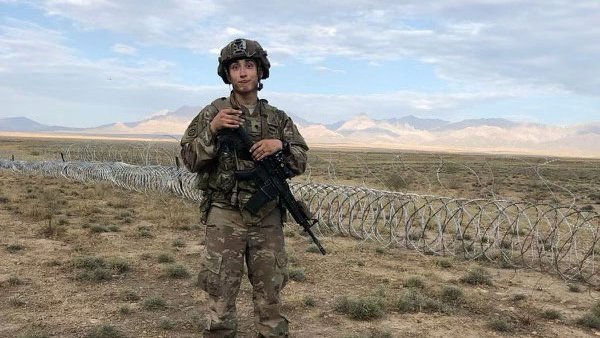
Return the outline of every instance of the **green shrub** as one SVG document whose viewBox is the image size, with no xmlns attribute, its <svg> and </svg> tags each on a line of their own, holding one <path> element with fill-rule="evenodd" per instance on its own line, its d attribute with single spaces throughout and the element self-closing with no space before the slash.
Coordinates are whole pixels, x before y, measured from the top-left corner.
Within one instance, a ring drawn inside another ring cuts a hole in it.
<svg viewBox="0 0 600 338">
<path fill-rule="evenodd" d="M 527 297 L 526 295 L 522 294 L 515 294 L 514 296 L 513 294 L 512 300 L 515 301 L 521 301 L 526 299 Z"/>
<path fill-rule="evenodd" d="M 162 298 L 158 297 L 152 297 L 145 299 L 142 304 L 142 307 L 146 310 L 152 311 L 159 310 L 163 310 L 167 308 L 167 304 L 166 303 Z"/>
<path fill-rule="evenodd" d="M 598 302 L 594 304 L 591 309 L 591 313 L 600 318 L 600 302 Z"/>
<path fill-rule="evenodd" d="M 8 285 L 13 286 L 24 285 L 25 283 L 23 280 L 18 277 L 14 276 L 10 276 L 7 281 Z"/>
<path fill-rule="evenodd" d="M 137 234 L 139 237 L 146 238 L 152 238 L 153 236 L 149 228 L 144 226 L 141 226 L 137 228 Z"/>
<path fill-rule="evenodd" d="M 316 304 L 316 303 L 315 299 L 310 296 L 305 296 L 303 300 L 303 304 L 310 307 L 314 307 Z"/>
<path fill-rule="evenodd" d="M 403 286 L 409 288 L 416 288 L 423 289 L 425 286 L 425 284 L 421 278 L 419 277 L 413 276 L 415 277 L 410 277 L 404 281 Z"/>
<path fill-rule="evenodd" d="M 93 225 L 89 227 L 90 231 L 90 232 L 95 233 L 103 233 L 111 231 L 105 226 L 103 225 Z"/>
<path fill-rule="evenodd" d="M 121 211 L 116 217 L 118 219 L 126 219 L 132 217 L 132 213 L 129 211 L 127 210 L 123 210 L 125 211 Z"/>
<path fill-rule="evenodd" d="M 126 315 L 131 313 L 131 308 L 127 305 L 123 305 L 119 307 L 119 313 L 123 315 Z"/>
<path fill-rule="evenodd" d="M 306 248 L 306 252 L 313 253 L 321 253 L 318 247 L 313 243 Z"/>
<path fill-rule="evenodd" d="M 495 319 L 489 322 L 490 329 L 491 328 L 496 331 L 501 332 L 512 332 L 513 328 L 511 324 L 507 321 L 503 319 Z"/>
<path fill-rule="evenodd" d="M 354 299 L 344 296 L 345 297 L 338 298 L 335 305 L 335 311 L 348 315 L 350 318 L 358 320 L 368 320 L 382 317 L 386 313 L 385 305 L 382 299 L 377 297 L 363 297 Z"/>
<path fill-rule="evenodd" d="M 577 323 L 586 327 L 596 329 L 600 329 L 600 317 L 597 316 L 592 313 L 586 313 L 584 316 L 577 320 Z"/>
<path fill-rule="evenodd" d="M 440 297 L 443 302 L 450 303 L 457 303 L 462 301 L 464 296 L 464 295 L 461 289 L 457 287 L 453 286 L 445 286 L 441 291 Z"/>
<path fill-rule="evenodd" d="M 179 238 L 175 240 L 174 240 L 172 244 L 173 247 L 181 248 L 186 246 L 186 244 L 184 240 L 180 238 Z"/>
<path fill-rule="evenodd" d="M 78 256 L 80 257 L 75 257 L 72 264 L 75 268 L 86 269 L 90 270 L 106 266 L 106 261 L 104 258 L 92 256 Z"/>
<path fill-rule="evenodd" d="M 106 268 L 100 267 L 94 269 L 81 271 L 76 275 L 76 279 L 82 281 L 101 282 L 110 280 L 112 277 L 112 271 Z"/>
<path fill-rule="evenodd" d="M 10 304 L 15 307 L 20 307 L 26 304 L 26 302 L 22 299 L 17 296 L 15 296 L 8 299 L 9 303 Z"/>
<path fill-rule="evenodd" d="M 96 327 L 91 330 L 86 337 L 87 338 L 123 338 L 126 336 L 123 334 L 117 329 L 111 325 L 102 325 L 97 327 Z"/>
<path fill-rule="evenodd" d="M 175 323 L 171 320 L 167 318 L 162 318 L 159 324 L 159 327 L 164 330 L 171 330 L 175 328 Z"/>
<path fill-rule="evenodd" d="M 552 320 L 559 319 L 562 317 L 561 313 L 557 310 L 551 309 L 549 309 L 542 312 L 542 317 Z"/>
<path fill-rule="evenodd" d="M 460 279 L 462 283 L 463 282 L 472 285 L 487 285 L 492 286 L 492 280 L 490 274 L 484 269 L 480 267 L 476 267 L 467 274 Z"/>
<path fill-rule="evenodd" d="M 11 244 L 6 247 L 7 251 L 11 253 L 15 253 L 24 249 L 24 246 L 20 244 Z"/>
<path fill-rule="evenodd" d="M 305 269 L 300 267 L 290 267 L 289 271 L 289 275 L 290 279 L 295 281 L 297 282 L 301 282 L 305 281 Z"/>
<path fill-rule="evenodd" d="M 76 274 L 76 279 L 84 281 L 100 282 L 110 280 L 113 274 L 120 274 L 130 270 L 130 264 L 125 260 L 118 257 L 112 258 L 108 261 L 104 258 L 92 256 L 82 256 L 78 257 L 75 257 L 72 262 L 72 266 L 81 270 Z"/>
<path fill-rule="evenodd" d="M 61 236 L 65 234 L 66 231 L 64 227 L 53 224 L 52 219 L 49 219 L 48 222 L 44 223 L 45 224 L 41 226 L 39 230 L 39 234 L 46 238 L 56 238 Z"/>
<path fill-rule="evenodd" d="M 27 333 L 29 334 L 24 334 L 26 335 L 19 336 L 19 338 L 49 338 L 50 336 L 46 334 L 42 333 Z"/>
<path fill-rule="evenodd" d="M 435 262 L 435 264 L 438 266 L 444 268 L 450 268 L 453 266 L 451 261 L 447 259 L 440 259 Z"/>
<path fill-rule="evenodd" d="M 289 227 L 284 227 L 284 236 L 287 238 L 293 238 L 297 237 L 297 230 L 292 228 L 288 226 Z"/>
<path fill-rule="evenodd" d="M 131 270 L 131 267 L 129 262 L 123 258 L 115 257 L 116 258 L 111 258 L 108 263 L 109 267 L 116 272 L 120 274 Z"/>
<path fill-rule="evenodd" d="M 428 310 L 431 311 L 446 311 L 446 308 L 440 302 L 436 300 L 431 298 L 423 293 L 420 289 L 414 288 L 410 288 L 405 290 L 396 303 L 396 308 L 399 312 L 403 313 L 410 312 L 419 312 Z"/>
<path fill-rule="evenodd" d="M 175 261 L 174 257 L 170 254 L 166 253 L 162 253 L 158 255 L 158 262 L 161 263 L 171 263 Z"/>
<path fill-rule="evenodd" d="M 128 301 L 138 301 L 140 298 L 138 294 L 135 291 L 131 290 L 127 290 L 123 292 L 123 300 Z"/>
<path fill-rule="evenodd" d="M 165 271 L 165 275 L 170 278 L 177 279 L 189 278 L 190 274 L 185 266 L 181 265 L 170 265 L 166 267 Z"/>
<path fill-rule="evenodd" d="M 117 225 L 111 225 L 106 228 L 111 232 L 118 232 L 120 231 L 120 227 Z"/>
</svg>

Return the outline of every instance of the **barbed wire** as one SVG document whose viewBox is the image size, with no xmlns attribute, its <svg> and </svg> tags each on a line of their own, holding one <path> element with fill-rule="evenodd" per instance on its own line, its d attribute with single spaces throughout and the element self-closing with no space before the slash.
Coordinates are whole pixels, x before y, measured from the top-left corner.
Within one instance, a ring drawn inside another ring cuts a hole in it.
<svg viewBox="0 0 600 338">
<path fill-rule="evenodd" d="M 475 158 L 470 155 L 432 154 L 422 153 L 417 156 L 409 152 L 362 152 L 359 156 L 354 152 L 329 151 L 324 149 L 309 152 L 309 166 L 300 180 L 333 184 L 353 184 L 359 180 L 362 186 L 387 190 L 422 193 L 466 198 L 511 199 L 573 205 L 587 203 L 589 208 L 600 199 L 596 197 L 600 192 L 597 179 L 593 173 L 599 170 L 597 161 L 579 162 L 575 165 L 564 159 L 503 155 L 485 156 L 479 155 Z M 0 158 L 16 158 L 22 160 L 45 160 L 58 159 L 75 162 L 121 162 L 146 166 L 152 165 L 179 166 L 178 159 L 180 147 L 178 142 L 168 142 L 166 136 L 162 140 L 148 141 L 124 140 L 88 140 L 68 141 L 62 140 L 29 145 L 16 154 L 0 149 Z M 565 163 L 571 166 L 568 171 L 560 169 Z M 525 185 L 533 188 L 528 190 L 517 188 Z"/>
<path fill-rule="evenodd" d="M 64 160 L 71 162 L 108 162 L 117 161 L 146 166 L 151 165 L 175 165 L 174 159 L 177 157 L 180 148 L 179 143 L 171 142 L 154 142 L 146 141 L 119 143 L 115 141 L 111 142 L 104 142 L 94 141 L 87 144 L 75 143 L 62 148 L 60 151 Z"/>
<path fill-rule="evenodd" d="M 451 256 L 460 256 L 466 259 L 490 261 L 506 268 L 526 267 L 546 271 L 553 271 L 566 280 L 577 280 L 600 286 L 600 273 L 597 256 L 600 252 L 600 215 L 592 210 L 581 210 L 571 205 L 536 204 L 500 199 L 465 199 L 385 191 L 363 187 L 301 182 L 291 182 L 290 186 L 295 196 L 305 202 L 318 220 L 313 231 L 321 236 L 336 235 L 350 236 L 357 239 L 375 241 L 385 246 L 398 246 L 413 249 L 424 254 Z M 168 193 L 198 202 L 202 201 L 203 195 L 196 187 L 196 175 L 176 167 L 154 165 L 140 166 L 119 162 L 46 161 L 32 162 L 0 159 L 0 169 L 26 174 L 41 174 L 45 176 L 63 178 L 84 182 L 108 182 L 118 187 L 144 193 Z"/>
</svg>

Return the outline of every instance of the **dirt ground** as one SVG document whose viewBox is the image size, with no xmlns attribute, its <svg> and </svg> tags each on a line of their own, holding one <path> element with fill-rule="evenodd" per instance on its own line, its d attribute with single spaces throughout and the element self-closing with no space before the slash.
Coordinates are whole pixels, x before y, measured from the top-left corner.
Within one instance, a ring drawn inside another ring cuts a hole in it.
<svg viewBox="0 0 600 338">
<path fill-rule="evenodd" d="M 204 229 L 198 222 L 197 207 L 190 202 L 168 196 L 147 195 L 119 189 L 106 184 L 84 184 L 58 179 L 0 171 L 0 337 L 200 337 L 202 328 L 205 297 L 195 284 L 201 254 Z M 600 333 L 579 323 L 598 301 L 600 293 L 584 285 L 568 284 L 551 274 L 527 270 L 498 269 L 483 262 L 464 261 L 459 258 L 427 256 L 404 248 L 384 248 L 375 243 L 340 237 L 323 237 L 322 242 L 328 252 L 326 257 L 312 251 L 308 239 L 300 235 L 295 224 L 287 224 L 285 231 L 292 278 L 283 293 L 285 312 L 291 323 L 290 337 L 491 337 L 512 336 L 535 337 L 579 337 L 596 336 Z M 251 287 L 245 279 L 238 298 L 239 337 L 254 337 Z M 489 275 L 490 283 L 470 284 L 465 277 L 480 265 Z M 360 305 L 358 309 L 343 305 L 345 300 L 353 300 Z"/>
</svg>

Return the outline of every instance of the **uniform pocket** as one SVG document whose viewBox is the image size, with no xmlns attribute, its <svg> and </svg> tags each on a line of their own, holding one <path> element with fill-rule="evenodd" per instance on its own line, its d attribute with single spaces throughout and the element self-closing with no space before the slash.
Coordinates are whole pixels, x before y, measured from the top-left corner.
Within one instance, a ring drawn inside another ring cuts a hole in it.
<svg viewBox="0 0 600 338">
<path fill-rule="evenodd" d="M 268 137 L 266 138 L 282 139 L 281 134 L 279 126 L 280 125 L 273 121 L 269 121 L 267 122 L 268 130 Z"/>
<path fill-rule="evenodd" d="M 274 279 L 276 283 L 275 282 L 275 286 L 280 291 L 284 288 L 287 283 L 289 279 L 288 264 L 288 260 L 286 252 L 279 252 L 275 254 L 275 262 L 276 266 Z"/>
<path fill-rule="evenodd" d="M 217 253 L 212 252 L 208 252 L 205 256 L 201 264 L 201 268 L 198 277 L 198 283 L 201 289 L 205 291 L 209 294 L 213 296 L 221 296 L 221 288 L 220 275 L 222 260 L 222 255 Z"/>
<path fill-rule="evenodd" d="M 233 188 L 235 184 L 234 174 L 233 171 L 222 171 L 217 174 L 216 183 L 216 188 L 222 191 L 227 192 L 231 191 Z"/>
<path fill-rule="evenodd" d="M 235 184 L 234 172 L 235 168 L 235 159 L 234 154 L 230 152 L 228 148 L 224 148 L 224 149 L 220 151 L 218 158 L 218 165 L 216 168 L 216 178 L 214 184 L 214 188 L 221 191 L 228 192 L 232 190 Z"/>
</svg>

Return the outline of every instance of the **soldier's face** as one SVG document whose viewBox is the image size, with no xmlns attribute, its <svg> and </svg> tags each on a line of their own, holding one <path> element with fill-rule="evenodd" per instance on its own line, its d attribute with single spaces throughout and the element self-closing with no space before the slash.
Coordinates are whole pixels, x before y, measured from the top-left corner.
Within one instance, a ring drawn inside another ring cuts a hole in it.
<svg viewBox="0 0 600 338">
<path fill-rule="evenodd" d="M 257 65 L 255 61 L 250 59 L 242 60 L 235 61 L 230 64 L 228 69 L 229 79 L 232 84 L 234 91 L 241 93 L 246 93 L 257 90 L 258 82 L 258 69 Z"/>
</svg>

